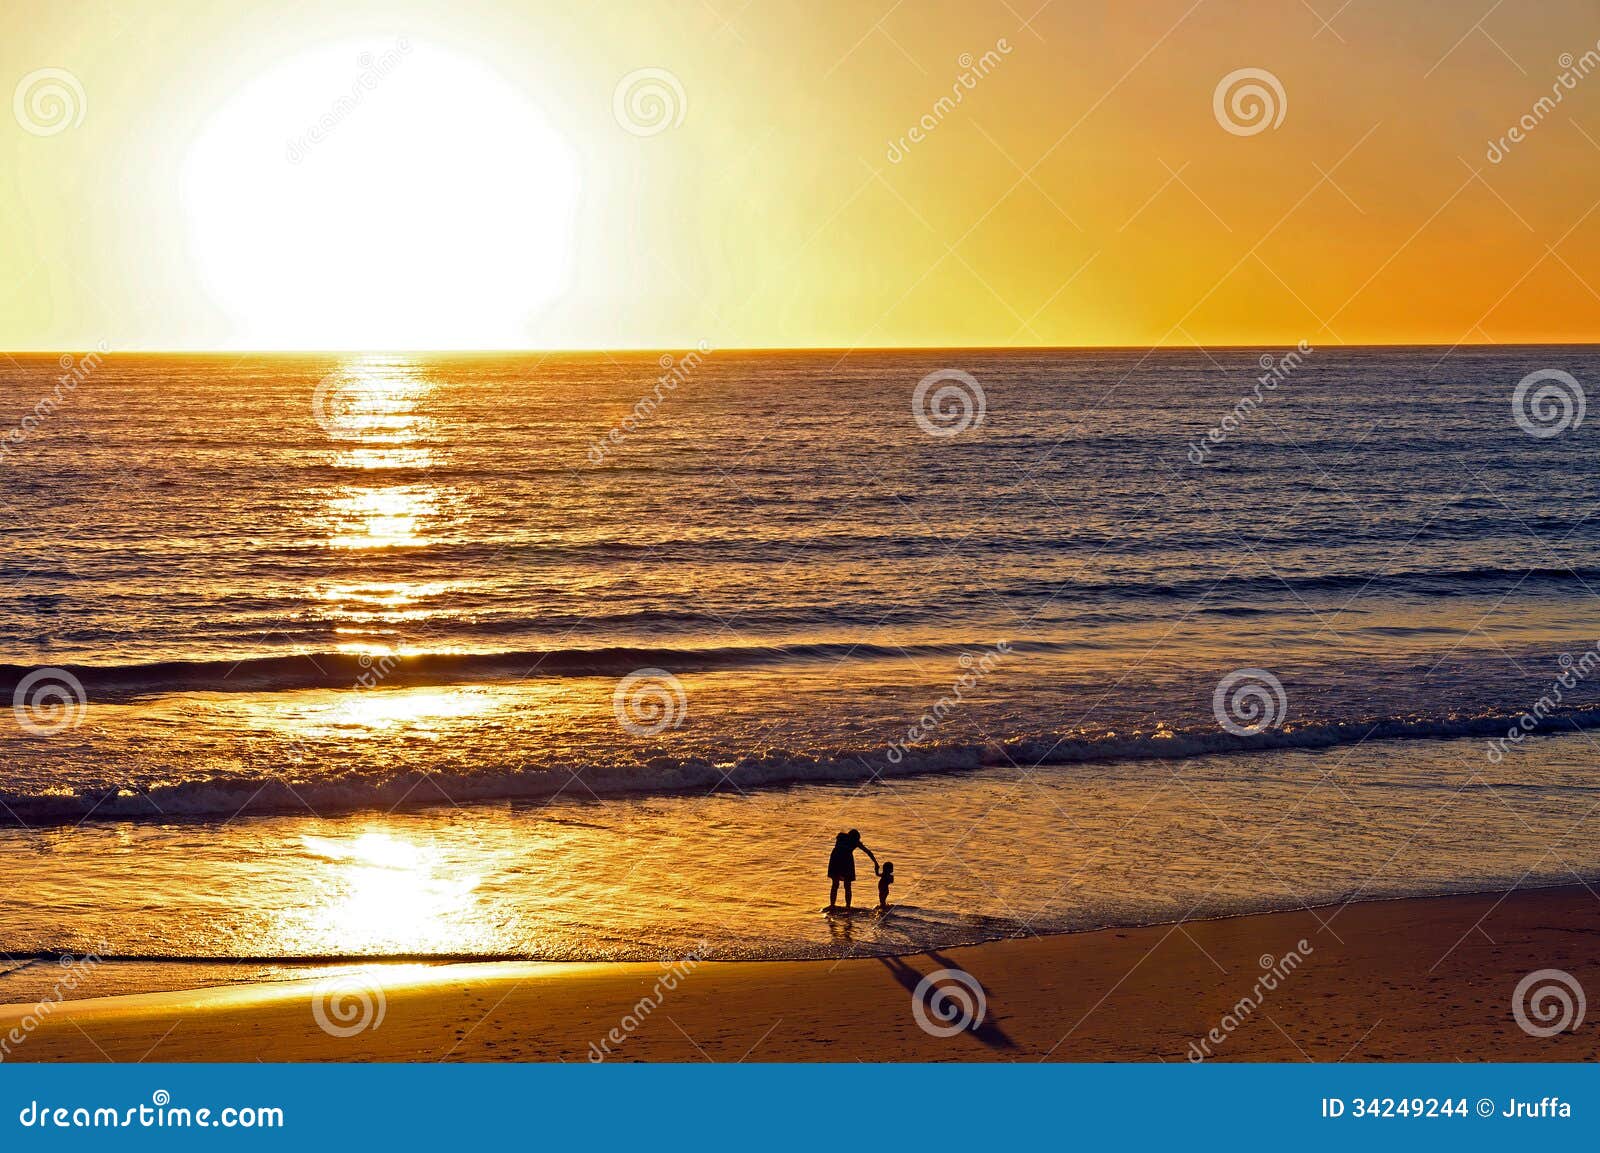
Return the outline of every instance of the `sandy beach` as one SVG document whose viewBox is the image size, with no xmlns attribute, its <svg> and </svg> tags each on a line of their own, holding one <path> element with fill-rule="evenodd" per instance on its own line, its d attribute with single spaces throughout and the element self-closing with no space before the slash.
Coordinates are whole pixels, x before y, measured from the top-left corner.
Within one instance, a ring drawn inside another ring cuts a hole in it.
<svg viewBox="0 0 1600 1153">
<path fill-rule="evenodd" d="M 41 1015 L 31 1006 L 0 1007 L 0 1036 L 16 1030 L 6 1059 L 37 1061 L 357 1060 L 680 1061 L 919 1060 L 1185 1061 L 1196 1058 L 1263 1061 L 1593 1060 L 1600 1046 L 1584 1026 L 1541 1039 L 1523 1030 L 1512 1014 L 1513 991 L 1529 972 L 1556 968 L 1593 987 L 1600 901 L 1586 885 L 1548 889 L 1365 903 L 1320 909 L 1001 942 L 891 959 L 681 964 L 667 989 L 662 965 L 501 963 L 376 967 L 351 980 L 367 999 L 323 1004 L 323 1016 L 342 1037 L 321 1028 L 312 1009 L 322 987 L 313 981 L 243 985 L 64 1002 Z M 981 1026 L 943 1037 L 922 1029 L 912 1010 L 913 991 L 925 975 L 940 969 L 962 969 L 980 981 L 986 1006 Z"/>
</svg>

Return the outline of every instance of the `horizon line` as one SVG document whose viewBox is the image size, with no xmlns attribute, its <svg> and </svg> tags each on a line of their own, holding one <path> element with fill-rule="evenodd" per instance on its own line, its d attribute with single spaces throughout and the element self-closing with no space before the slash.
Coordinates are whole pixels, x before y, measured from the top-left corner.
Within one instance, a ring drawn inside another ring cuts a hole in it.
<svg viewBox="0 0 1600 1153">
<path fill-rule="evenodd" d="M 182 348 L 129 347 L 100 350 L 92 347 L 16 348 L 0 350 L 0 356 L 58 356 L 65 353 L 98 353 L 106 355 L 187 356 L 313 356 L 356 355 L 501 356 L 641 354 L 699 349 L 698 342 L 679 346 L 658 345 L 561 347 L 447 348 L 408 348 L 338 347 L 286 349 Z M 1139 344 L 868 345 L 856 346 L 805 345 L 781 346 L 746 345 L 712 346 L 701 355 L 724 353 L 835 353 L 840 354 L 914 352 L 1076 352 L 1121 351 L 1165 352 L 1251 350 L 1281 347 L 1297 348 L 1306 341 L 1171 345 Z M 1583 340 L 1509 341 L 1505 342 L 1461 341 L 1452 343 L 1417 341 L 1345 342 L 1311 347 L 1353 349 L 1578 348 L 1600 347 L 1600 338 Z"/>
</svg>

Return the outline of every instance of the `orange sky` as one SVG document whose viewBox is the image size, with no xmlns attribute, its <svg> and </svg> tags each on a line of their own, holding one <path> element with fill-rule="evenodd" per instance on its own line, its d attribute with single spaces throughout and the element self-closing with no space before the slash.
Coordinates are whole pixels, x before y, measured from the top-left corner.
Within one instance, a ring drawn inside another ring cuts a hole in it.
<svg viewBox="0 0 1600 1153">
<path fill-rule="evenodd" d="M 1492 7 L 1492 0 L 1071 2 L 746 4 L 731 0 L 560 6 L 504 0 L 277 5 L 176 0 L 158 6 L 24 1 L 10 5 L 0 64 L 14 114 L 0 121 L 0 348 L 597 347 L 1309 343 L 1594 340 L 1600 319 L 1600 9 L 1584 0 Z M 1226 130 L 1213 105 L 1218 82 L 1240 68 L 1270 73 L 1281 121 Z M 642 70 L 665 104 L 629 104 L 623 79 Z M 1530 127 L 1492 163 L 1485 153 L 1525 116 Z"/>
</svg>

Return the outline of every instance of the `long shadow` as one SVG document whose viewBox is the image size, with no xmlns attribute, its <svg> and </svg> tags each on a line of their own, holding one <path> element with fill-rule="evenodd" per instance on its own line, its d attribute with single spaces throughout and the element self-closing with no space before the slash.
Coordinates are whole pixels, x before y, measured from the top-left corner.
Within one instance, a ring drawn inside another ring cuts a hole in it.
<svg viewBox="0 0 1600 1153">
<path fill-rule="evenodd" d="M 965 1031 L 993 1049 L 1016 1049 L 1016 1045 L 1008 1035 L 994 1023 L 986 1009 L 983 1020 Z M 901 957 L 880 957 L 878 958 L 902 986 L 915 996 L 924 974 Z M 961 970 L 961 966 L 954 964 L 930 949 L 923 954 L 931 959 L 941 968 Z M 978 984 L 987 1003 L 988 992 L 970 971 L 960 970 L 969 974 Z"/>
</svg>

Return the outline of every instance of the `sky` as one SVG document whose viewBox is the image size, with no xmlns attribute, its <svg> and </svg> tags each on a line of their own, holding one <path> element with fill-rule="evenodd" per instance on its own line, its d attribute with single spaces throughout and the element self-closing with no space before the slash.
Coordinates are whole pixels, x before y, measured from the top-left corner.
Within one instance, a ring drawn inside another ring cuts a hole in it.
<svg viewBox="0 0 1600 1153">
<path fill-rule="evenodd" d="M 0 348 L 24 349 L 654 348 L 1557 342 L 1594 340 L 1600 324 L 1600 5 L 1588 0 L 1513 5 L 1486 0 L 1141 0 L 1137 3 L 692 0 L 564 5 L 517 0 L 316 3 L 12 1 L 0 53 L 0 92 L 12 92 L 12 116 L 0 118 Z"/>
</svg>

